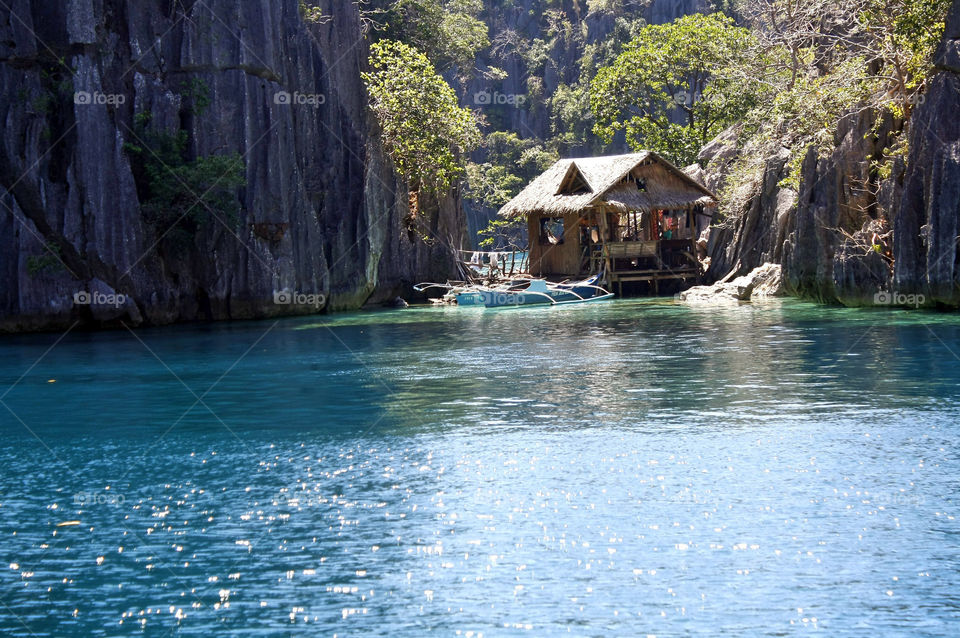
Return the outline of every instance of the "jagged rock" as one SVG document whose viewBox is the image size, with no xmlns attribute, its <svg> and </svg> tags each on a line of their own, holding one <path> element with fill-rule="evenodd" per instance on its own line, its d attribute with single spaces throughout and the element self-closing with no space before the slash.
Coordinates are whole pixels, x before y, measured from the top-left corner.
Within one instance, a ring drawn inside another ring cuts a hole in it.
<svg viewBox="0 0 960 638">
<path fill-rule="evenodd" d="M 782 296 L 783 292 L 783 283 L 781 266 L 777 264 L 766 263 L 747 274 L 736 278 L 731 281 L 721 281 L 709 286 L 696 286 L 682 292 L 677 295 L 678 300 L 690 304 L 721 304 L 745 302 L 770 297 Z"/>
<path fill-rule="evenodd" d="M 681 169 L 685 174 L 702 186 L 706 186 L 706 181 L 707 173 L 698 163 L 694 163 Z"/>
<path fill-rule="evenodd" d="M 888 289 L 892 270 L 891 240 L 889 227 L 881 220 L 872 220 L 864 223 L 861 229 L 843 241 L 834 255 L 833 273 L 835 290 L 840 301 L 845 305 L 854 307 L 875 305 L 875 297 L 877 293 Z"/>
<path fill-rule="evenodd" d="M 708 248 L 711 264 L 706 276 L 711 280 L 718 280 L 729 275 L 743 275 L 765 263 L 781 263 L 783 243 L 796 203 L 796 197 L 793 191 L 780 187 L 790 155 L 788 149 L 782 149 L 776 155 L 766 160 L 764 169 L 756 182 L 743 184 L 738 187 L 749 193 L 747 197 L 742 197 L 743 207 L 738 211 L 732 211 L 731 215 L 713 229 Z M 726 178 L 721 172 L 715 179 L 721 180 Z"/>
<path fill-rule="evenodd" d="M 870 162 L 878 157 L 900 125 L 886 114 L 878 124 L 876 112 L 867 110 L 841 119 L 836 134 L 836 150 L 822 158 L 811 147 L 801 166 L 799 193 L 782 183 L 789 170 L 790 150 L 785 148 L 765 160 L 754 181 L 740 184 L 735 195 L 741 207 L 715 228 L 708 249 L 711 260 L 708 279 L 716 280 L 732 275 L 743 275 L 765 262 L 782 263 L 786 289 L 792 294 L 821 301 L 861 304 L 861 288 L 876 290 L 873 264 L 862 270 L 856 265 L 854 256 L 843 252 L 844 232 L 852 233 L 874 218 L 886 213 L 875 194 L 879 189 L 886 203 L 899 201 L 899 188 L 892 182 L 880 189 Z M 730 130 L 705 148 L 703 159 L 707 162 L 708 184 L 723 183 L 731 160 L 730 149 L 735 140 Z M 839 263 L 843 272 L 833 272 Z M 726 158 L 717 163 L 716 157 Z"/>
<path fill-rule="evenodd" d="M 935 66 L 942 70 L 960 74 L 960 9 L 955 1 L 947 21 L 943 39 L 934 57 Z"/>
<path fill-rule="evenodd" d="M 797 208 L 792 218 L 783 252 L 782 262 L 785 268 L 787 286 L 792 294 L 825 302 L 847 302 L 845 294 L 852 294 L 851 305 L 859 304 L 860 288 L 873 289 L 872 281 L 861 282 L 849 279 L 857 270 L 848 270 L 840 275 L 844 285 L 838 289 L 834 266 L 847 233 L 853 233 L 885 211 L 878 210 L 876 176 L 871 167 L 871 160 L 879 159 L 900 125 L 889 115 L 867 110 L 843 117 L 838 125 L 835 150 L 826 157 L 820 158 L 812 147 L 803 161 Z"/>
<path fill-rule="evenodd" d="M 716 193 L 722 190 L 725 185 L 725 180 L 733 163 L 739 155 L 738 144 L 742 126 L 738 124 L 730 127 L 721 133 L 702 148 L 698 156 L 698 163 L 704 167 L 701 182 L 709 189 Z"/>
<path fill-rule="evenodd" d="M 320 10 L 331 21 L 310 27 L 301 20 L 298 0 L 278 0 L 268 3 L 225 0 L 192 3 L 74 1 L 55 3 L 20 0 L 0 6 L 0 115 L 6 130 L 0 157 L 0 330 L 60 329 L 78 320 L 86 324 L 160 324 L 183 320 L 248 318 L 316 312 L 318 307 L 273 304 L 273 290 L 324 295 L 330 309 L 355 308 L 370 300 L 391 299 L 419 280 L 443 280 L 456 274 L 454 253 L 464 233 L 457 192 L 424 207 L 423 223 L 438 239 L 430 245 L 405 228 L 408 194 L 377 142 L 359 73 L 365 64 L 367 47 L 355 3 L 321 2 Z M 138 145 L 134 113 L 148 113 L 157 130 L 189 132 L 191 156 L 239 153 L 246 162 L 246 186 L 238 191 L 237 221 L 209 219 L 182 248 L 164 242 L 144 218 L 128 145 Z M 119 312 L 96 313 L 72 303 L 72 295 L 96 279 L 131 301 Z M 321 104 L 290 104 L 276 99 L 280 92 L 325 96 Z M 200 92 L 209 104 L 200 109 L 191 103 L 190 94 Z M 123 96 L 112 103 L 98 103 L 97 95 Z"/>
<path fill-rule="evenodd" d="M 960 252 L 958 248 L 960 221 L 960 121 L 955 116 L 960 90 L 960 0 L 954 1 L 943 41 L 935 58 L 939 72 L 930 78 L 923 100 L 910 119 L 908 158 L 895 160 L 890 177 L 879 183 L 870 163 L 879 159 L 903 124 L 887 113 L 864 110 L 846 116 L 838 124 L 834 151 L 824 158 L 810 151 L 801 165 L 799 196 L 778 185 L 784 176 L 783 154 L 769 158 L 757 182 L 741 186 L 749 191 L 748 203 L 715 229 L 708 249 L 712 262 L 707 276 L 714 280 L 748 271 L 762 260 L 782 263 L 787 292 L 816 300 L 854 305 L 873 304 L 876 292 L 884 290 L 954 307 L 960 306 Z M 857 234 L 882 217 L 893 221 L 892 245 L 895 267 L 891 282 L 889 263 L 881 254 L 865 250 Z M 708 187 L 723 181 L 728 163 L 714 159 L 732 157 L 731 133 L 726 132 L 705 148 L 700 161 L 706 165 Z"/>
<path fill-rule="evenodd" d="M 923 295 L 928 301 L 954 307 L 960 306 L 960 255 L 958 251 L 960 210 L 960 120 L 956 116 L 960 83 L 960 57 L 957 52 L 960 41 L 960 0 L 954 0 L 942 44 L 935 59 L 939 71 L 929 81 L 924 102 L 916 108 L 911 120 L 908 158 L 900 207 L 894 221 L 894 252 L 896 259 L 892 288 L 894 292 L 905 295 Z"/>
</svg>

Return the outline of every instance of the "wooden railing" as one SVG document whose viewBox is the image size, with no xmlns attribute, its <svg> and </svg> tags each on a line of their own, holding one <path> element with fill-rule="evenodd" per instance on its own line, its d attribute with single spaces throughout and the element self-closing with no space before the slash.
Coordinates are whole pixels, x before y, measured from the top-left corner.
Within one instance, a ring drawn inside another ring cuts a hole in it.
<svg viewBox="0 0 960 638">
<path fill-rule="evenodd" d="M 603 253 L 605 258 L 618 259 L 655 258 L 658 256 L 659 246 L 659 242 L 655 240 L 651 241 L 643 241 L 621 242 L 607 243 L 603 245 Z"/>
</svg>

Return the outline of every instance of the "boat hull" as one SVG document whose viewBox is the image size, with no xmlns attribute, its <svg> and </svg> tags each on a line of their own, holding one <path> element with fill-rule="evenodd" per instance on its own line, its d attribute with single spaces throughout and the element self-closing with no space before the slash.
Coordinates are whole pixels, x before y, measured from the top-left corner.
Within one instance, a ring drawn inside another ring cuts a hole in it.
<svg viewBox="0 0 960 638">
<path fill-rule="evenodd" d="M 479 306 L 484 305 L 484 299 L 482 293 L 475 291 L 465 292 L 457 293 L 455 297 L 458 306 Z"/>
<path fill-rule="evenodd" d="M 543 280 L 531 280 L 525 289 L 489 290 L 482 290 L 478 293 L 482 298 L 482 303 L 489 308 L 512 307 L 532 305 L 566 305 L 605 300 L 613 297 L 613 293 L 607 291 L 594 285 L 591 280 L 570 284 L 549 284 Z"/>
</svg>

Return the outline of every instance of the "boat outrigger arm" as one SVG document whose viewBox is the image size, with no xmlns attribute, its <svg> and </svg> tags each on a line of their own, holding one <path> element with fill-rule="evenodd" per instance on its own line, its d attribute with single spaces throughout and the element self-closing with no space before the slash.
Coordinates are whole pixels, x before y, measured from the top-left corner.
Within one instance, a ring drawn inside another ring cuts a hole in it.
<svg viewBox="0 0 960 638">
<path fill-rule="evenodd" d="M 417 292 L 423 292 L 429 289 L 434 288 L 446 289 L 448 290 L 456 286 L 450 283 L 440 284 L 441 283 L 424 282 L 413 286 L 413 290 Z"/>
<path fill-rule="evenodd" d="M 586 285 L 577 285 L 578 289 L 588 287 L 600 291 L 599 295 L 588 297 L 584 297 L 572 290 L 563 290 L 564 293 L 568 293 L 577 298 L 568 300 L 561 300 L 559 301 L 547 293 L 536 291 L 525 290 L 509 291 L 501 289 L 483 288 L 478 288 L 478 292 L 489 292 L 497 294 L 504 294 L 522 296 L 539 296 L 552 305 L 556 305 L 587 302 L 604 300 L 614 296 L 614 292 L 613 294 L 598 286 Z M 507 304 L 510 305 L 523 305 L 521 304 Z"/>
<path fill-rule="evenodd" d="M 586 302 L 599 301 L 608 299 L 614 296 L 614 293 L 610 292 L 603 288 L 598 286 L 587 284 L 577 284 L 576 288 L 592 288 L 599 292 L 593 296 L 585 298 L 573 290 L 564 290 L 579 298 L 574 300 L 560 301 L 553 300 L 554 305 Z"/>
</svg>

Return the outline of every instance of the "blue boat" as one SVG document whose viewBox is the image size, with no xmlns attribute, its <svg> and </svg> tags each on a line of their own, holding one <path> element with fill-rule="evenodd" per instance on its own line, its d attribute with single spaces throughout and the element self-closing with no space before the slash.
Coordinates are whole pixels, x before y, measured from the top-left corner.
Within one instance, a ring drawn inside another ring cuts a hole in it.
<svg viewBox="0 0 960 638">
<path fill-rule="evenodd" d="M 579 282 L 563 283 L 555 284 L 542 279 L 533 279 L 501 289 L 481 289 L 477 291 L 482 298 L 484 304 L 487 308 L 510 307 L 529 305 L 566 305 L 602 301 L 612 298 L 614 294 L 596 285 L 602 275 L 595 276 Z"/>
</svg>

